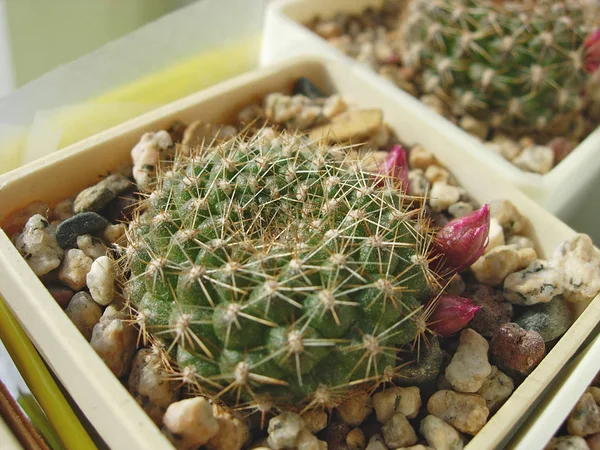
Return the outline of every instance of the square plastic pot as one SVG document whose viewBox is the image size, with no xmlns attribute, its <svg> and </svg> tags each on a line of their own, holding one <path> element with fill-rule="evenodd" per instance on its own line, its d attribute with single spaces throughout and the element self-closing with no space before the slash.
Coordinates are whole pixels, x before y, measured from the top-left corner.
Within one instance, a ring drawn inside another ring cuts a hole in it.
<svg viewBox="0 0 600 450">
<path fill-rule="evenodd" d="M 153 111 L 0 177 L 0 224 L 7 215 L 35 200 L 56 204 L 62 198 L 73 196 L 130 157 L 130 151 L 143 133 L 166 128 L 176 119 L 189 123 L 196 119 L 217 123 L 228 123 L 246 105 L 273 91 L 289 92 L 298 76 L 308 77 L 325 91 L 339 93 L 347 102 L 367 108 L 382 108 L 385 120 L 406 144 L 419 143 L 434 153 L 476 201 L 483 203 L 498 198 L 509 198 L 530 221 L 528 234 L 536 242 L 538 254 L 548 256 L 560 242 L 573 236 L 575 232 L 519 191 L 494 174 L 491 168 L 476 163 L 462 140 L 455 138 L 456 130 L 438 116 L 434 122 L 426 109 L 414 110 L 414 99 L 385 88 L 366 73 L 336 62 L 309 58 L 243 75 Z M 105 365 L 54 300 L 5 234 L 0 231 L 0 292 L 20 321 L 46 361 L 92 424 L 111 449 L 165 449 L 171 446 L 126 390 Z M 503 406 L 469 444 L 468 449 L 492 448 L 506 441 L 550 382 L 588 336 L 600 319 L 600 296 L 588 305 L 578 305 L 576 322 Z"/>
<path fill-rule="evenodd" d="M 600 191 L 600 159 L 597 154 L 600 147 L 600 127 L 592 133 L 558 165 L 545 175 L 525 172 L 483 145 L 480 141 L 453 124 L 456 129 L 455 136 L 470 151 L 475 162 L 487 167 L 550 211 L 582 232 L 588 233 L 596 242 L 600 242 L 600 208 L 589 208 L 590 196 Z M 400 91 L 404 102 L 409 102 L 408 97 L 414 100 L 412 108 L 422 114 L 428 113 L 432 119 L 440 116 L 417 99 L 382 77 L 365 65 L 350 58 L 304 25 L 317 15 L 323 18 L 332 17 L 339 12 L 350 13 L 359 13 L 367 7 L 379 7 L 384 0 L 277 0 L 267 7 L 260 64 L 265 65 L 302 56 L 319 55 L 342 61 L 356 70 L 363 70 L 371 75 L 373 81 L 389 92 Z"/>
</svg>

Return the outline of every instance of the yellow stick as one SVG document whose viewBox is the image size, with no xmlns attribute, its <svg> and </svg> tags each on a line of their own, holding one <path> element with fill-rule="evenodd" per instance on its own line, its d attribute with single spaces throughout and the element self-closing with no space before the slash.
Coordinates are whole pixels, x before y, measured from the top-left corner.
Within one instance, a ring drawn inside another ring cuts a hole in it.
<svg viewBox="0 0 600 450">
<path fill-rule="evenodd" d="M 18 322 L 1 297 L 0 300 L 0 337 L 17 368 L 31 391 L 41 406 L 58 435 L 64 447 L 69 450 L 95 450 L 96 447 L 84 429 L 59 389 L 35 348 Z"/>
</svg>

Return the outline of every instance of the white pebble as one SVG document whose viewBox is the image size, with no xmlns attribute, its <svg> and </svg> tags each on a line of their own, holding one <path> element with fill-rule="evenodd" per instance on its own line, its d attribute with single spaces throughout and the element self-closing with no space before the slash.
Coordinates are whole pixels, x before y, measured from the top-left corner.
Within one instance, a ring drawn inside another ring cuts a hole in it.
<svg viewBox="0 0 600 450">
<path fill-rule="evenodd" d="M 479 282 L 493 286 L 499 286 L 509 274 L 526 267 L 538 257 L 535 250 L 527 248 L 525 249 L 520 249 L 516 246 L 502 245 L 494 248 L 480 257 L 471 267 L 471 270 Z"/>
<path fill-rule="evenodd" d="M 546 146 L 532 146 L 524 149 L 512 161 L 515 165 L 525 171 L 541 174 L 546 174 L 553 168 L 554 162 L 554 153 L 552 149 Z"/>
<path fill-rule="evenodd" d="M 73 296 L 65 310 L 67 315 L 85 338 L 86 340 L 90 341 L 94 327 L 99 321 L 102 315 L 102 309 L 91 297 L 87 292 L 78 292 Z"/>
<path fill-rule="evenodd" d="M 451 205 L 459 201 L 460 197 L 460 191 L 457 187 L 451 186 L 442 182 L 437 182 L 432 184 L 429 203 L 433 211 L 438 212 L 444 211 Z"/>
<path fill-rule="evenodd" d="M 298 450 L 327 450 L 327 442 L 321 441 L 315 436 L 307 430 L 304 429 L 299 433 L 295 448 Z"/>
<path fill-rule="evenodd" d="M 436 416 L 445 421 L 461 432 L 474 435 L 484 426 L 488 419 L 489 412 L 484 399 L 480 395 L 474 394 L 457 393 L 449 390 L 440 390 L 432 395 L 429 399 L 427 405 L 427 409 L 429 413 Z"/>
<path fill-rule="evenodd" d="M 74 200 L 69 198 L 68 198 L 59 202 L 55 207 L 53 211 L 52 217 L 54 220 L 63 221 L 73 216 L 74 214 L 73 210 L 73 206 Z"/>
<path fill-rule="evenodd" d="M 584 393 L 578 401 L 573 409 L 570 413 L 567 422 L 567 430 L 569 434 L 583 437 L 600 432 L 600 408 L 596 403 L 592 394 L 588 393 Z"/>
<path fill-rule="evenodd" d="M 102 239 L 108 243 L 115 243 L 125 235 L 126 226 L 122 223 L 117 224 L 111 224 L 107 225 L 103 231 L 102 235 Z"/>
<path fill-rule="evenodd" d="M 373 396 L 373 403 L 377 419 L 381 423 L 385 423 L 392 417 L 395 412 L 400 412 L 408 418 L 414 418 L 418 413 L 422 404 L 419 387 L 389 387 Z"/>
<path fill-rule="evenodd" d="M 157 132 L 151 132 L 143 134 L 139 142 L 135 145 L 131 151 L 131 155 L 133 163 L 133 176 L 140 190 L 148 191 L 159 161 L 166 159 L 173 146 L 172 138 L 166 130 L 161 130 Z"/>
<path fill-rule="evenodd" d="M 429 188 L 429 184 L 428 180 L 424 176 L 423 170 L 419 169 L 414 169 L 409 171 L 408 178 L 410 186 L 409 190 L 412 195 L 419 196 L 424 196 Z"/>
<path fill-rule="evenodd" d="M 448 211 L 454 218 L 458 218 L 463 217 L 472 212 L 474 208 L 470 203 L 460 201 L 453 204 L 448 207 Z"/>
<path fill-rule="evenodd" d="M 585 439 L 581 437 L 577 436 L 562 436 L 557 438 L 553 438 L 544 449 L 545 450 L 595 450 L 589 446 Z"/>
<path fill-rule="evenodd" d="M 494 248 L 498 246 L 505 245 L 505 240 L 504 231 L 497 219 L 491 217 L 490 222 L 488 240 L 489 238 L 488 244 L 485 251 L 487 252 Z"/>
<path fill-rule="evenodd" d="M 219 432 L 209 440 L 205 445 L 207 450 L 241 450 L 244 445 L 249 438 L 250 432 L 245 422 L 227 412 L 217 405 L 213 405 L 213 413 L 219 424 Z"/>
<path fill-rule="evenodd" d="M 435 163 L 435 158 L 433 154 L 421 146 L 417 145 L 411 149 L 409 153 L 408 158 L 409 165 L 411 169 L 421 169 L 425 171 L 427 168 Z"/>
<path fill-rule="evenodd" d="M 106 255 L 106 247 L 99 239 L 94 237 L 90 235 L 81 235 L 77 237 L 77 247 L 87 256 L 93 260 Z"/>
<path fill-rule="evenodd" d="M 136 347 L 137 333 L 135 329 L 128 321 L 129 317 L 127 313 L 117 310 L 112 306 L 108 306 L 105 310 L 98 324 L 94 327 L 91 340 L 91 346 L 115 375 L 119 378 L 127 374 L 129 370 Z"/>
<path fill-rule="evenodd" d="M 115 262 L 105 255 L 95 260 L 92 265 L 91 269 L 87 275 L 87 284 L 93 299 L 100 305 L 105 306 L 111 303 L 115 296 Z"/>
<path fill-rule="evenodd" d="M 402 447 L 395 450 L 438 450 L 426 445 L 418 444 L 417 445 L 408 447 Z"/>
<path fill-rule="evenodd" d="M 333 95 L 327 99 L 323 107 L 323 114 L 328 120 L 346 111 L 347 107 L 346 103 L 342 100 L 341 96 L 337 95 Z"/>
<path fill-rule="evenodd" d="M 600 256 L 598 251 L 594 246 L 590 237 L 584 234 L 577 234 L 572 238 L 561 243 L 555 251 L 550 260 L 550 264 L 564 274 L 565 281 L 563 297 L 570 302 L 583 302 L 591 300 L 597 295 L 600 290 Z"/>
<path fill-rule="evenodd" d="M 518 142 L 504 135 L 495 135 L 492 141 L 485 143 L 486 147 L 490 148 L 508 160 L 511 161 L 521 153 L 521 147 Z"/>
<path fill-rule="evenodd" d="M 432 164 L 425 170 L 424 175 L 428 180 L 431 184 L 438 182 L 445 183 L 449 183 L 450 174 L 447 170 L 443 168 L 436 165 Z"/>
<path fill-rule="evenodd" d="M 16 236 L 14 243 L 16 247 L 26 261 L 37 276 L 42 276 L 56 268 L 60 265 L 63 254 L 63 250 L 57 243 L 54 227 L 40 214 L 36 214 L 29 219 L 26 223 L 22 233 Z"/>
<path fill-rule="evenodd" d="M 366 450 L 388 450 L 388 448 L 383 441 L 383 438 L 378 434 L 374 434 L 370 439 L 368 444 L 366 448 Z"/>
<path fill-rule="evenodd" d="M 494 200 L 489 203 L 491 217 L 497 219 L 499 223 L 508 234 L 518 234 L 526 228 L 526 220 L 509 200 Z"/>
<path fill-rule="evenodd" d="M 461 332 L 460 337 L 459 345 L 450 363 L 445 370 L 446 377 L 456 391 L 470 393 L 477 392 L 491 372 L 491 366 L 488 360 L 488 355 L 489 345 L 485 338 L 472 329 L 466 329 Z"/>
<path fill-rule="evenodd" d="M 388 447 L 393 448 L 404 447 L 414 445 L 419 441 L 414 430 L 408 420 L 402 413 L 397 412 L 383 425 L 382 430 L 384 441 Z"/>
<path fill-rule="evenodd" d="M 219 430 L 219 422 L 214 418 L 212 406 L 204 397 L 194 397 L 171 404 L 167 409 L 163 418 L 163 422 L 168 431 L 179 438 L 177 444 L 178 450 L 194 450 L 208 442 Z"/>
<path fill-rule="evenodd" d="M 547 261 L 539 260 L 535 260 L 525 269 L 508 275 L 504 281 L 504 298 L 511 303 L 523 306 L 528 306 L 540 303 L 547 303 L 555 297 L 562 294 L 564 290 L 564 276 L 560 271 L 548 265 Z"/>
<path fill-rule="evenodd" d="M 306 427 L 300 415 L 292 412 L 284 412 L 269 421 L 268 431 L 269 435 L 268 442 L 271 448 L 276 450 L 290 448 L 294 448 L 298 439 L 299 433 Z"/>
<path fill-rule="evenodd" d="M 514 389 L 514 384 L 511 378 L 499 370 L 496 366 L 492 366 L 491 372 L 487 379 L 486 379 L 477 393 L 485 399 L 487 407 L 492 413 L 499 409 L 512 393 Z"/>
<path fill-rule="evenodd" d="M 434 415 L 429 415 L 421 421 L 420 427 L 420 431 L 427 441 L 430 446 L 436 450 L 462 450 L 463 446 L 463 442 L 461 436 L 453 427 Z"/>
<path fill-rule="evenodd" d="M 373 410 L 373 402 L 367 391 L 361 391 L 341 403 L 337 408 L 340 418 L 347 424 L 354 427 L 360 425 Z"/>
<path fill-rule="evenodd" d="M 78 291 L 84 288 L 86 284 L 86 277 L 91 268 L 93 260 L 84 253 L 84 252 L 78 249 L 69 249 L 65 254 L 57 276 L 61 282 L 73 290 Z"/>
<path fill-rule="evenodd" d="M 533 240 L 527 237 L 523 236 L 516 235 L 512 235 L 506 240 L 506 244 L 509 245 L 516 245 L 520 248 L 530 248 L 534 249 L 535 247 Z"/>
<path fill-rule="evenodd" d="M 134 358 L 132 368 L 128 380 L 128 389 L 131 394 L 150 417 L 157 425 L 161 425 L 162 419 L 168 406 L 176 401 L 179 396 L 178 382 L 169 377 L 163 368 L 161 359 L 158 353 L 149 348 L 145 348 L 138 351 Z"/>
</svg>

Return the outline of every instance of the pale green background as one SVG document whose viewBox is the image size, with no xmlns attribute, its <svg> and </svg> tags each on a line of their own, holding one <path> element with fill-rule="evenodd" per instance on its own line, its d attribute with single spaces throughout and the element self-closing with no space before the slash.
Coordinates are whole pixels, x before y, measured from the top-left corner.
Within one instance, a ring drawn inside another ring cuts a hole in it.
<svg viewBox="0 0 600 450">
<path fill-rule="evenodd" d="M 151 21 L 179 7 L 202 0 L 0 0 L 5 2 L 5 8 L 8 21 L 9 40 L 15 88 L 19 87 L 52 69 L 86 54 L 112 40 L 122 36 Z"/>
</svg>

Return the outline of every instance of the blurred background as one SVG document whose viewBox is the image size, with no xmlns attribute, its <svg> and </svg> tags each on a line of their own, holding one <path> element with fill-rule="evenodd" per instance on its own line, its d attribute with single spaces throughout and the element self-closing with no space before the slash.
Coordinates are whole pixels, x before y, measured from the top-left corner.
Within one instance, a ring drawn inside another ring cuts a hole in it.
<svg viewBox="0 0 600 450">
<path fill-rule="evenodd" d="M 141 26 L 177 9 L 195 2 L 196 0 L 6 0 L 0 0 L 0 96 L 33 80 L 48 71 L 88 53 L 110 41 L 128 34 Z"/>
<path fill-rule="evenodd" d="M 267 0 L 0 0 L 0 173 L 8 171 L 147 111 L 254 68 L 258 66 L 263 16 Z"/>
</svg>

